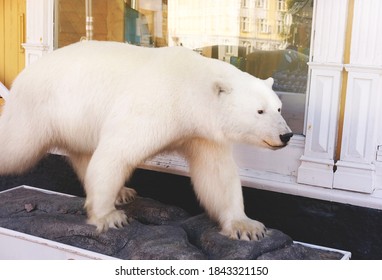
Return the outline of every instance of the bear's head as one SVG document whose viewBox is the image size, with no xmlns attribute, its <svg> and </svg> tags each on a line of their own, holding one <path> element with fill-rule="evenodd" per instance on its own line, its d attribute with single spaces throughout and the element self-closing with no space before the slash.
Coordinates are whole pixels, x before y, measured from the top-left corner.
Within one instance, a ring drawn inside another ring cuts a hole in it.
<svg viewBox="0 0 382 280">
<path fill-rule="evenodd" d="M 230 79 L 220 80 L 216 82 L 215 87 L 220 99 L 223 104 L 222 109 L 222 127 L 224 135 L 231 140 L 274 149 L 280 148 L 286 146 L 293 134 L 291 130 L 284 119 L 281 114 L 282 104 L 276 93 L 272 89 L 273 79 L 262 80 L 254 77 L 246 73 L 241 72 L 235 79 Z"/>
</svg>

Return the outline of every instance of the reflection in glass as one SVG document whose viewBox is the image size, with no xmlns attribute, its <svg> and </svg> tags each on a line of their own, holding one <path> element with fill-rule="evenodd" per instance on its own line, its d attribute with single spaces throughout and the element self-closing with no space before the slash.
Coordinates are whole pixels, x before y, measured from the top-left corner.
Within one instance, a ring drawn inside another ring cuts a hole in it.
<svg viewBox="0 0 382 280">
<path fill-rule="evenodd" d="M 283 114 L 294 133 L 303 133 L 308 74 L 307 63 L 309 59 L 313 6 L 313 0 L 155 0 L 93 0 L 94 39 L 122 41 L 132 44 L 148 47 L 181 46 L 193 49 L 202 55 L 231 63 L 240 69 L 262 79 L 271 77 L 275 79 L 274 88 L 283 102 Z M 85 32 L 85 7 L 84 0 L 57 0 L 58 4 L 58 47 L 80 40 Z"/>
</svg>

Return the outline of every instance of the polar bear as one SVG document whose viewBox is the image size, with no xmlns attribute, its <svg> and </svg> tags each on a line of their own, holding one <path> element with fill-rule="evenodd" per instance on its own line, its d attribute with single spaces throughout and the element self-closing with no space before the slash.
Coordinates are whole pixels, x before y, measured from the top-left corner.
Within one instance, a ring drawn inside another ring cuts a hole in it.
<svg viewBox="0 0 382 280">
<path fill-rule="evenodd" d="M 221 233 L 233 239 L 257 240 L 263 237 L 266 230 L 262 223 L 250 219 L 245 215 L 240 179 L 232 154 L 232 142 L 242 142 L 273 149 L 284 147 L 292 136 L 291 131 L 280 113 L 282 104 L 272 89 L 273 79 L 260 80 L 222 61 L 204 57 L 183 47 L 172 47 L 153 49 L 134 46 L 122 43 L 89 41 L 74 44 L 57 50 L 44 56 L 21 73 L 14 82 L 0 121 L 0 174 L 21 173 L 32 166 L 54 147 L 65 150 L 86 191 L 85 207 L 88 215 L 88 222 L 102 232 L 110 227 L 121 227 L 128 223 L 128 219 L 122 211 L 116 209 L 115 205 L 133 199 L 136 192 L 123 186 L 136 167 L 150 157 L 166 151 L 177 152 L 183 155 L 189 164 L 190 174 L 197 197 L 208 213 L 221 227 Z"/>
</svg>

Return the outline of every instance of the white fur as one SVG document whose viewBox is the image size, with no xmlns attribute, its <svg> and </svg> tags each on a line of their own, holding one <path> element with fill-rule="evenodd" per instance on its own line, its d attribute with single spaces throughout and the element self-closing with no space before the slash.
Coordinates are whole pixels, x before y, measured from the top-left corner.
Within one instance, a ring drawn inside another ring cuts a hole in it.
<svg viewBox="0 0 382 280">
<path fill-rule="evenodd" d="M 87 196 L 86 205 L 90 223 L 102 230 L 127 223 L 125 214 L 115 209 L 115 203 L 125 203 L 135 196 L 135 191 L 122 187 L 138 164 L 160 152 L 167 151 L 177 151 L 188 159 L 195 192 L 210 216 L 218 221 L 222 228 L 222 233 L 233 238 L 258 239 L 264 234 L 265 228 L 261 223 L 251 220 L 245 215 L 240 181 L 232 155 L 231 142 L 239 141 L 270 148 L 284 147 L 279 136 L 291 131 L 279 112 L 282 103 L 271 89 L 272 79 L 263 81 L 238 70 L 234 67 L 221 61 L 206 58 L 182 47 L 151 49 L 110 42 L 91 42 L 78 43 L 58 50 L 45 56 L 24 70 L 15 81 L 0 120 L 0 174 L 17 173 L 22 172 L 37 162 L 50 148 L 57 147 L 66 150 L 79 177 L 83 181 Z"/>
</svg>

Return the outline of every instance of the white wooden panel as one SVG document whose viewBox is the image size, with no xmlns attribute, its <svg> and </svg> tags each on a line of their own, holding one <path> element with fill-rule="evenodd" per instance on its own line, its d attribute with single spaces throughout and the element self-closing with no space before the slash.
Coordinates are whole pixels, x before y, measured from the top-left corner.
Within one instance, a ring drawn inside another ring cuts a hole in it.
<svg viewBox="0 0 382 280">
<path fill-rule="evenodd" d="M 340 159 L 337 163 L 337 171 L 334 178 L 334 188 L 370 193 L 376 188 L 376 170 L 375 165 L 377 146 L 377 139 L 379 123 L 379 119 L 378 104 L 380 104 L 380 96 L 379 87 L 381 80 L 381 73 L 376 69 L 361 67 L 353 67 L 349 65 L 346 68 L 349 72 L 346 98 L 343 134 Z"/>
<path fill-rule="evenodd" d="M 351 64 L 356 65 L 382 65 L 382 1 L 378 0 L 356 0 L 355 3 L 352 35 L 351 56 Z"/>
<path fill-rule="evenodd" d="M 304 154 L 301 158 L 301 164 L 298 171 L 297 182 L 321 187 L 332 188 L 333 183 L 334 157 L 335 153 L 339 108 L 339 102 L 343 64 L 344 47 L 347 18 L 348 0 L 330 1 L 332 0 L 320 0 L 314 2 L 315 6 L 315 12 L 313 24 L 314 28 L 312 43 L 312 56 L 310 65 L 311 73 L 306 130 L 306 142 Z"/>
<path fill-rule="evenodd" d="M 376 124 L 377 120 L 375 117 L 377 112 L 378 96 L 377 88 L 379 75 L 375 74 L 365 73 L 350 72 L 349 77 L 347 97 L 343 138 L 343 145 L 341 153 L 341 160 L 368 163 L 372 163 L 374 160 L 374 152 L 376 148 L 376 142 L 375 138 L 376 132 Z"/>
<path fill-rule="evenodd" d="M 297 181 L 300 184 L 305 184 L 309 185 L 322 187 L 327 188 L 332 188 L 334 173 L 333 175 L 334 161 L 331 159 L 321 159 L 313 157 L 303 156 L 299 159 L 301 160 L 301 164 L 298 170 L 298 174 Z"/>
<path fill-rule="evenodd" d="M 338 105 L 338 98 L 333 98 L 332 91 L 338 91 L 339 83 L 339 71 L 331 71 L 331 72 L 319 70 L 312 70 L 312 78 L 311 93 L 309 101 L 309 109 L 311 113 L 308 118 L 307 123 L 307 137 L 309 134 L 307 146 L 309 144 L 306 155 L 314 156 L 318 154 L 320 158 L 332 158 L 334 149 L 333 144 L 333 140 L 330 134 L 331 130 L 336 128 L 337 112 L 332 108 Z"/>
<path fill-rule="evenodd" d="M 338 161 L 337 164 L 337 170 L 334 177 L 333 188 L 370 194 L 374 191 L 375 187 L 376 178 L 375 167 L 373 164 L 364 164 L 346 161 Z"/>
<path fill-rule="evenodd" d="M 310 68 L 312 69 L 309 102 L 309 110 L 307 119 L 306 138 L 306 142 L 304 155 L 301 159 L 301 165 L 299 168 L 297 181 L 300 183 L 330 188 L 332 187 L 333 178 L 334 158 L 338 120 L 338 114 L 342 67 L 310 63 Z"/>
<path fill-rule="evenodd" d="M 26 37 L 26 42 L 23 46 L 26 52 L 26 60 L 25 65 L 28 66 L 39 58 L 46 53 L 53 50 L 53 22 L 54 4 L 54 0 L 26 0 L 26 24 L 27 24 L 26 28 L 27 32 Z"/>
<path fill-rule="evenodd" d="M 377 175 L 376 162 L 379 132 L 381 123 L 381 117 L 379 109 L 381 105 L 382 49 L 382 2 L 378 0 L 355 0 L 352 35 L 350 58 L 350 64 L 346 65 L 346 69 L 349 73 L 348 78 L 347 91 L 345 109 L 343 133 L 340 159 L 337 163 L 337 171 L 335 174 L 333 187 L 339 189 L 369 193 L 371 193 L 376 189 Z"/>
<path fill-rule="evenodd" d="M 353 141 L 349 141 L 345 155 L 350 160 L 353 158 L 364 160 L 366 159 L 366 148 L 368 133 L 367 135 L 369 122 L 368 121 L 370 114 L 369 108 L 370 110 L 371 95 L 370 97 L 371 89 L 371 79 L 363 79 L 357 78 L 352 80 L 353 84 L 352 92 L 359 92 L 353 96 L 351 103 L 353 114 L 350 116 L 349 121 L 348 129 L 349 135 L 348 139 Z"/>
<path fill-rule="evenodd" d="M 26 58 L 25 65 L 28 66 L 39 59 L 41 57 L 45 54 L 49 52 L 49 46 L 40 44 L 37 45 L 26 43 L 22 45 L 24 48 L 26 53 L 25 60 Z"/>
<path fill-rule="evenodd" d="M 313 43 L 313 62 L 336 63 L 342 63 L 344 47 L 346 20 L 348 0 L 338 0 L 334 1 L 330 0 L 319 0 L 314 2 L 316 6 L 315 14 L 315 37 Z"/>
<path fill-rule="evenodd" d="M 26 16 L 27 28 L 26 40 L 28 44 L 38 45 L 40 44 L 45 45 L 50 45 L 53 40 L 53 18 L 54 0 L 26 0 L 27 18 Z"/>
</svg>

